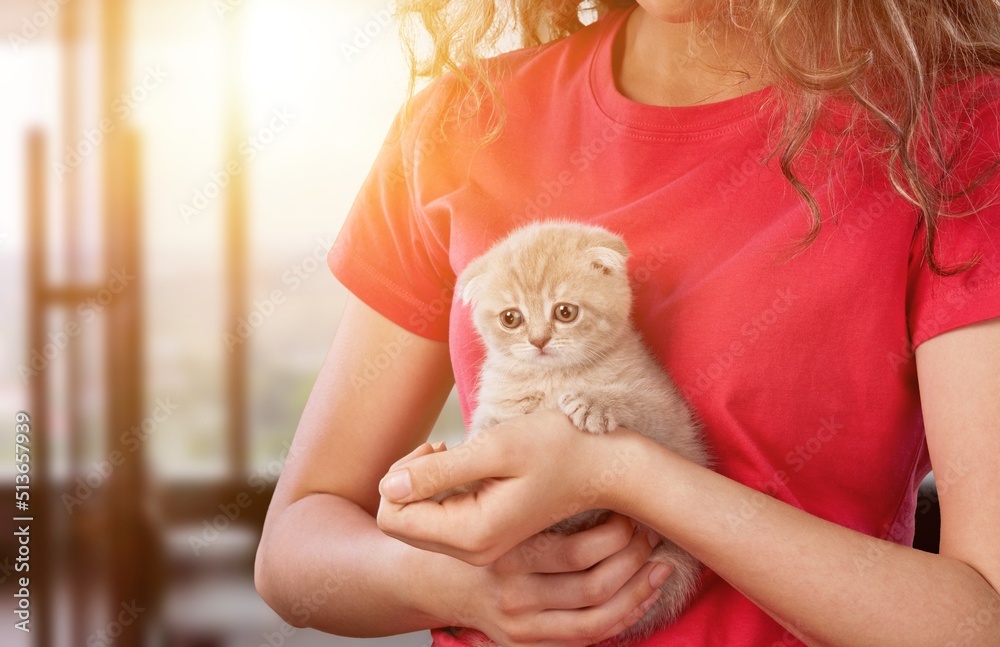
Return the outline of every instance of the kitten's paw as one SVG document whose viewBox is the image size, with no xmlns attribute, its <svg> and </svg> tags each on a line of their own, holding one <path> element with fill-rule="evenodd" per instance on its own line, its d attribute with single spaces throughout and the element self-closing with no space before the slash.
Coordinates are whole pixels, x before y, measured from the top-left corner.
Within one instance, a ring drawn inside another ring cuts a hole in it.
<svg viewBox="0 0 1000 647">
<path fill-rule="evenodd" d="M 580 393 L 567 393 L 560 397 L 558 403 L 561 411 L 567 415 L 576 427 L 584 431 L 600 434 L 610 432 L 618 426 L 618 422 L 609 408 L 594 401 L 590 398 Z"/>
</svg>

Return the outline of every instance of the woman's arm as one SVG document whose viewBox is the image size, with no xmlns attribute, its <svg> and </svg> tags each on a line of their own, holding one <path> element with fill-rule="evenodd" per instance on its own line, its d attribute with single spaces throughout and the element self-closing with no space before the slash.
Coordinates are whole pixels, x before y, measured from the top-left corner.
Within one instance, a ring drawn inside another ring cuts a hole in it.
<svg viewBox="0 0 1000 647">
<path fill-rule="evenodd" d="M 558 535 L 532 537 L 488 567 L 480 568 L 438 553 L 422 551 L 382 534 L 373 517 L 378 504 L 378 480 L 396 459 L 417 445 L 412 457 L 434 452 L 424 441 L 452 385 L 448 345 L 424 339 L 403 330 L 351 296 L 333 343 L 303 414 L 267 516 L 255 566 L 256 586 L 262 597 L 289 623 L 344 635 L 375 636 L 452 625 L 479 628 L 503 642 L 561 640 L 583 646 L 616 634 L 640 619 L 668 573 L 656 572 L 647 561 L 654 544 L 626 518 L 614 515 L 602 525 L 569 537 Z"/>
<path fill-rule="evenodd" d="M 453 384 L 447 345 L 424 339 L 402 330 L 351 296 L 333 342 L 304 410 L 267 515 L 255 565 L 255 582 L 262 597 L 290 624 L 346 634 L 363 635 L 400 633 L 435 626 L 441 619 L 428 616 L 429 592 L 417 579 L 425 567 L 447 572 L 453 560 L 420 552 L 385 537 L 371 521 L 377 504 L 374 482 L 396 459 L 425 441 Z M 373 369 L 377 357 L 391 358 L 385 371 Z"/>
<path fill-rule="evenodd" d="M 916 352 L 922 404 L 931 459 L 937 470 L 943 522 L 939 556 L 860 534 L 818 518 L 649 446 L 648 463 L 641 471 L 654 480 L 619 504 L 618 509 L 652 525 L 682 545 L 808 644 L 838 646 L 1000 645 L 1000 394 L 1000 319 L 951 331 L 922 344 Z M 645 496 L 663 490 L 668 496 Z"/>
<path fill-rule="evenodd" d="M 642 473 L 663 476 L 648 485 L 650 491 L 667 490 L 668 496 L 650 497 L 637 487 L 620 508 L 677 541 L 806 642 L 817 645 L 999 645 L 1000 633 L 1000 463 L 1000 319 L 948 332 L 919 346 L 916 355 L 922 405 L 932 463 L 938 469 L 942 514 L 941 555 L 933 555 L 861 534 L 822 520 L 653 448 Z"/>
<path fill-rule="evenodd" d="M 454 451 L 410 461 L 383 480 L 379 522 L 385 531 L 424 548 L 448 553 L 474 563 L 487 563 L 513 543 L 579 502 L 581 492 L 590 491 L 588 507 L 608 507 L 643 522 L 687 549 L 804 641 L 813 645 L 843 646 L 1000 645 L 1000 464 L 1000 319 L 947 332 L 919 346 L 916 354 L 925 422 L 932 461 L 939 471 L 942 512 L 941 555 L 934 555 L 858 533 L 809 514 L 688 461 L 633 432 L 622 430 L 597 438 L 577 432 L 563 417 L 542 412 L 503 426 L 502 432 L 477 435 L 474 451 Z M 501 476 L 473 497 L 460 497 L 437 504 L 418 500 L 462 481 Z M 448 529 L 460 521 L 481 529 L 475 538 L 459 537 Z M 528 441 L 552 445 L 556 460 L 545 452 L 517 452 Z M 545 502 L 532 494 L 545 490 Z"/>
</svg>

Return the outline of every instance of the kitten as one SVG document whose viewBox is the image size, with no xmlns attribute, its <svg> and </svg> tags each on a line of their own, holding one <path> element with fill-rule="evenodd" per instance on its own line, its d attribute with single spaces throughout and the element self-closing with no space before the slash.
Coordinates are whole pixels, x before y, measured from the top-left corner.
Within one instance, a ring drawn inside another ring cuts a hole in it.
<svg viewBox="0 0 1000 647">
<path fill-rule="evenodd" d="M 471 420 L 470 437 L 510 418 L 541 409 L 560 409 L 583 431 L 601 434 L 623 425 L 655 440 L 688 459 L 705 466 L 709 458 L 690 411 L 656 360 L 650 354 L 630 322 L 632 295 L 626 268 L 628 249 L 621 238 L 599 227 L 563 222 L 535 223 L 515 231 L 468 265 L 457 280 L 462 300 L 471 305 L 474 324 L 486 347 L 486 356 L 479 378 L 477 406 Z M 660 599 L 636 625 L 614 638 L 618 641 L 644 636 L 674 619 L 694 594 L 699 581 L 700 564 L 690 555 L 666 539 L 655 550 L 651 560 L 674 565 L 674 571 L 661 588 Z M 594 526 L 606 511 L 588 511 L 556 524 L 552 529 L 566 534 Z"/>
</svg>

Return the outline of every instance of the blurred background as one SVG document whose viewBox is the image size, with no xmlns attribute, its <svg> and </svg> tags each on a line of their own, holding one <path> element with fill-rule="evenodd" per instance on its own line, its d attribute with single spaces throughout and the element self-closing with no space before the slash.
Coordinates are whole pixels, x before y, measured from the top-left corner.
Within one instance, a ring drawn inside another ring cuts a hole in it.
<svg viewBox="0 0 1000 647">
<path fill-rule="evenodd" d="M 325 256 L 400 104 L 405 100 L 407 72 L 387 3 L 380 0 L 3 0 L 0 7 L 0 476 L 4 491 L 0 516 L 0 645 L 54 646 L 390 645 L 428 644 L 426 632 L 373 642 L 343 639 L 287 626 L 255 595 L 251 568 L 263 517 L 307 395 L 338 323 L 345 294 L 326 269 Z M 435 439 L 460 439 L 462 422 L 453 396 L 434 433 Z M 18 456 L 30 457 L 30 497 L 25 511 L 15 507 Z M 30 634 L 17 629 L 20 577 L 29 576 Z M 30 572 L 18 572 L 18 526 L 30 526 Z M 27 413 L 31 432 L 17 439 L 16 413 Z"/>
</svg>

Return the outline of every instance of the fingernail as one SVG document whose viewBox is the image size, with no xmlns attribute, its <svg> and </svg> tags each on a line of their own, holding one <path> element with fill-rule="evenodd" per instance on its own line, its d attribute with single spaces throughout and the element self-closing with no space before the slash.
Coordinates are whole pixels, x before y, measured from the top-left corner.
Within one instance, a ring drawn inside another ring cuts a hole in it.
<svg viewBox="0 0 1000 647">
<path fill-rule="evenodd" d="M 661 541 L 661 537 L 657 534 L 651 530 L 647 530 L 647 538 L 649 542 L 651 548 L 655 548 Z"/>
<path fill-rule="evenodd" d="M 415 448 L 402 459 L 407 459 L 415 455 L 424 451 L 426 447 L 430 447 L 430 444 L 425 442 Z"/>
<path fill-rule="evenodd" d="M 653 588 L 658 589 L 667 579 L 674 569 L 670 566 L 665 564 L 658 564 L 650 571 L 649 578 L 649 583 Z"/>
<path fill-rule="evenodd" d="M 433 447 L 434 451 L 441 451 L 445 449 L 446 449 L 446 441 L 440 441 L 440 442 L 434 445 Z"/>
<path fill-rule="evenodd" d="M 412 492 L 412 487 L 410 475 L 408 469 L 402 469 L 390 473 L 384 477 L 380 484 L 379 489 L 380 493 L 385 497 L 391 500 L 398 500 L 407 497 Z"/>
</svg>

